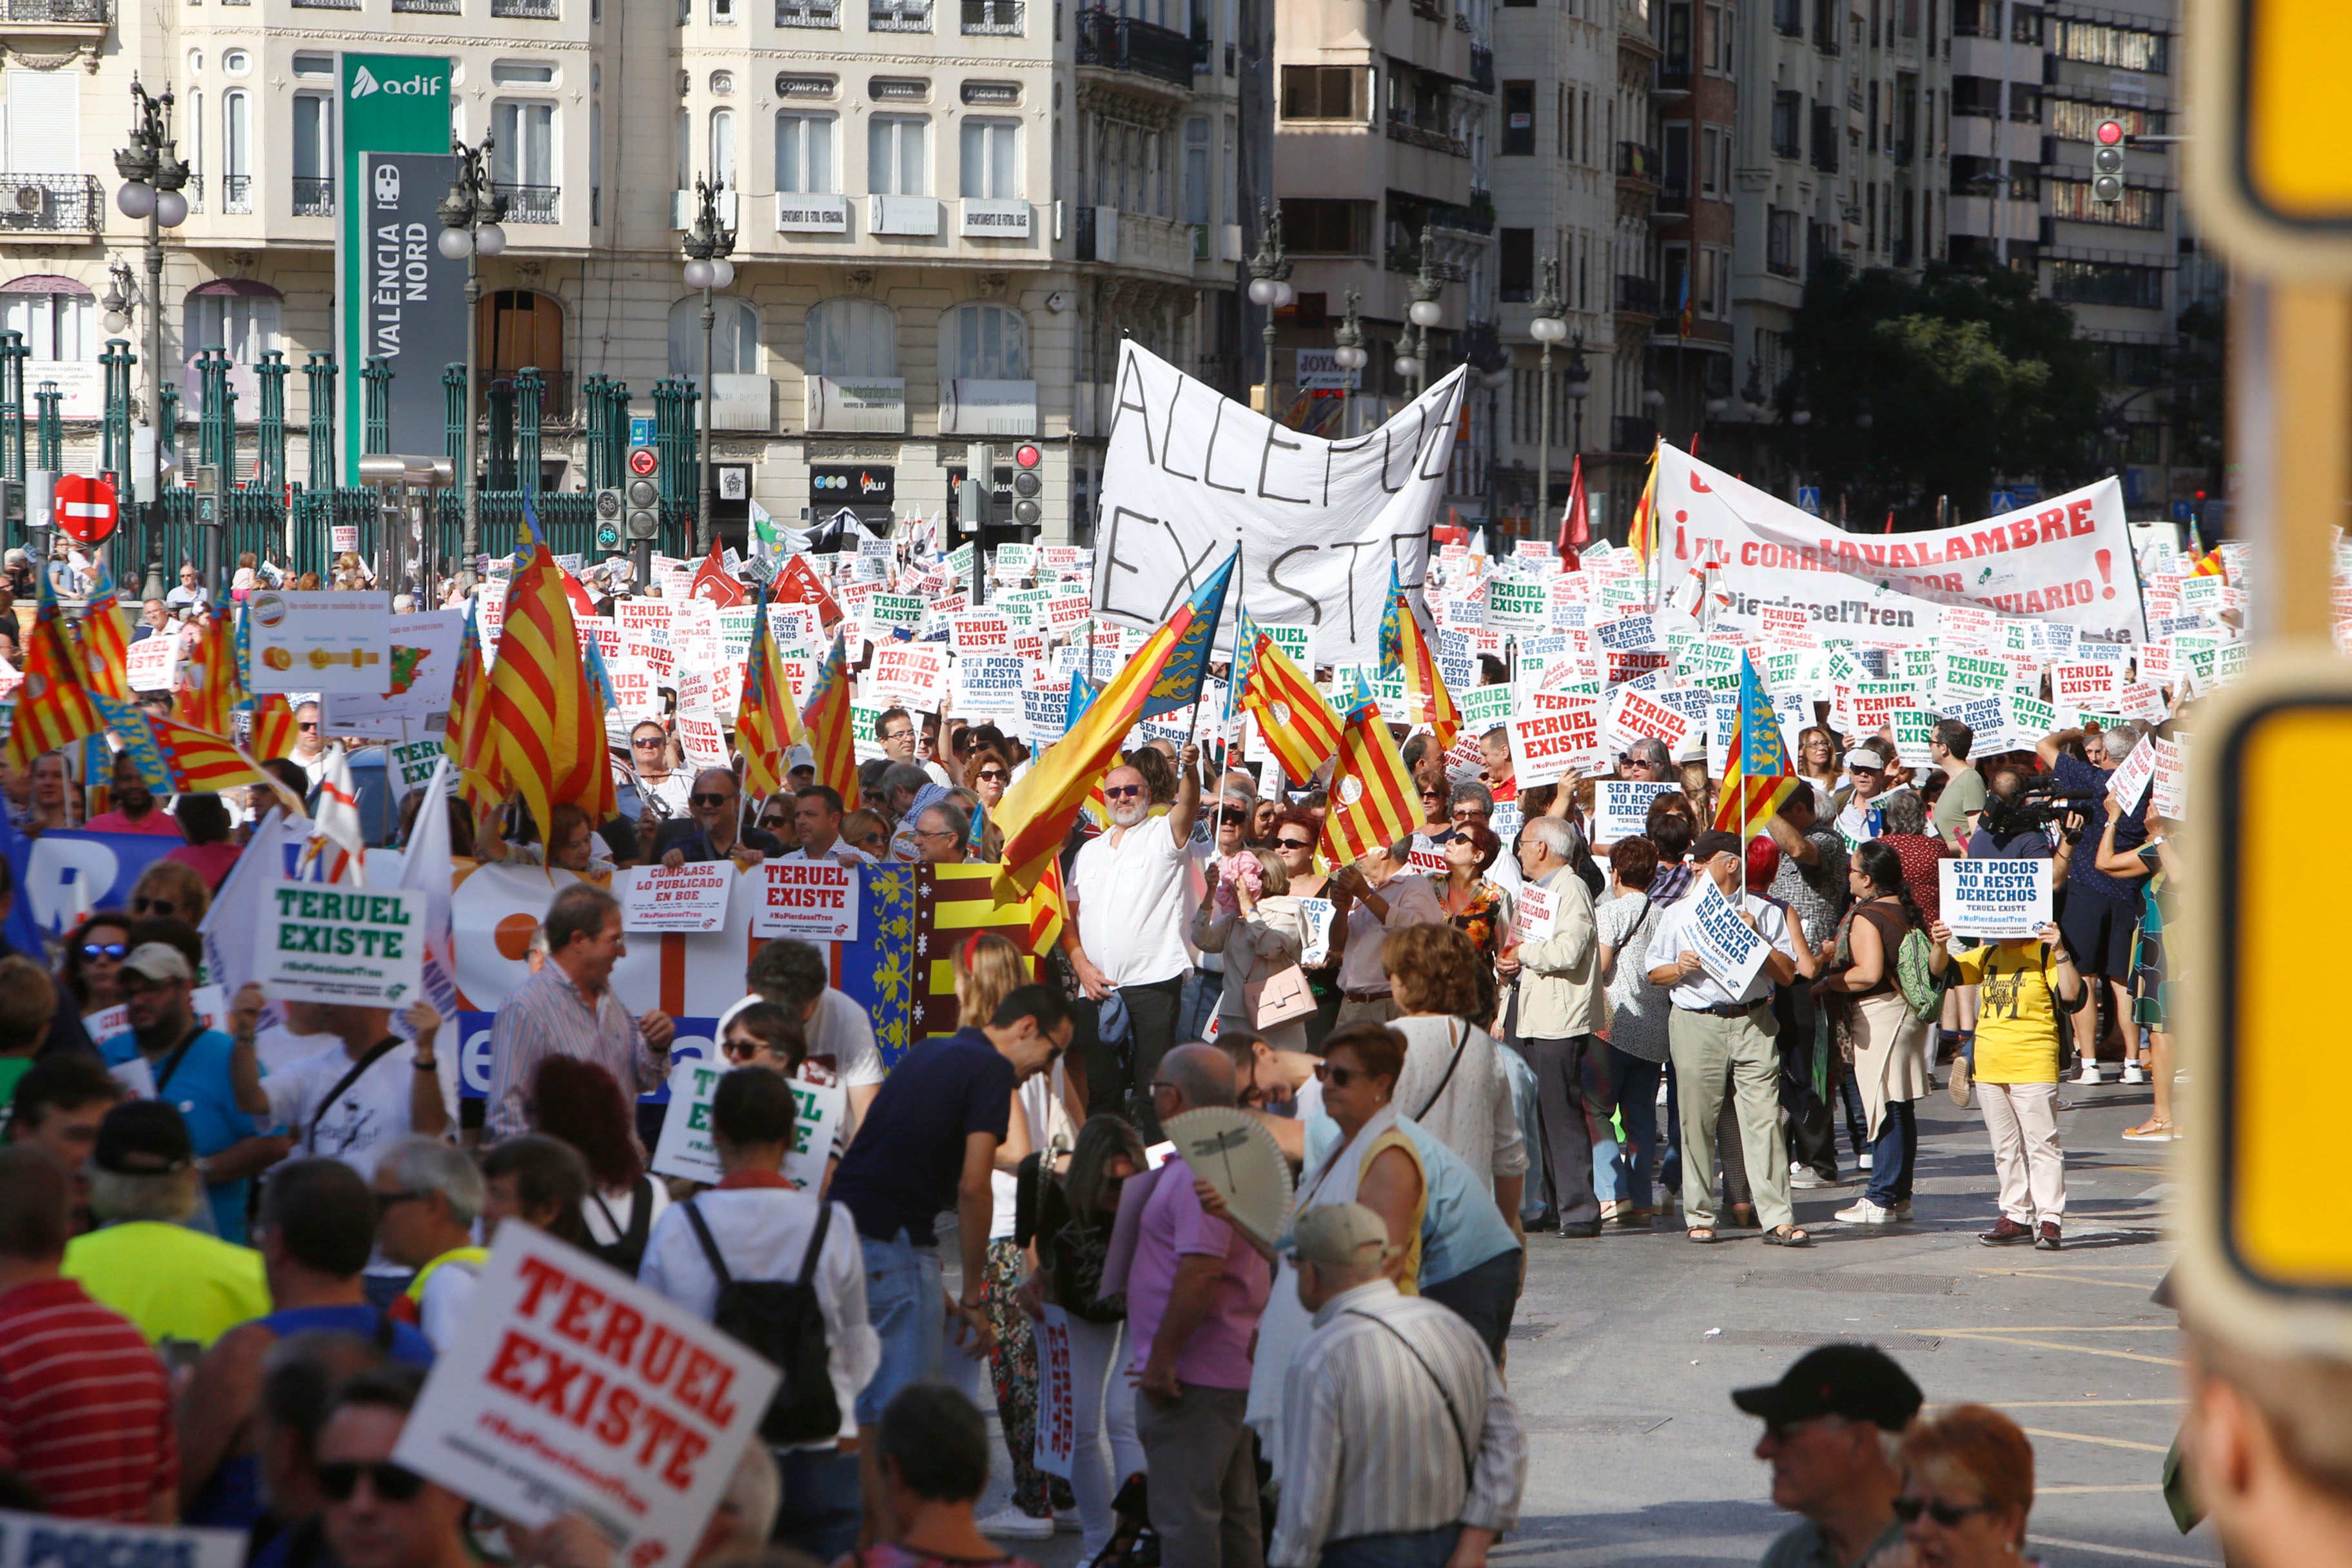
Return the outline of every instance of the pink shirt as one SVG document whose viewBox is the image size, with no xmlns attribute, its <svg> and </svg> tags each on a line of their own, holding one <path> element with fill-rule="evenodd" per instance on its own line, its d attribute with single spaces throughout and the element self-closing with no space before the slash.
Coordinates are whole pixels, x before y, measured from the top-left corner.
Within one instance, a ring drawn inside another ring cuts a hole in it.
<svg viewBox="0 0 2352 1568">
<path fill-rule="evenodd" d="M 1176 1359 L 1175 1371 L 1181 1383 L 1222 1389 L 1247 1389 L 1251 1381 L 1250 1344 L 1271 1289 L 1271 1270 L 1266 1261 L 1225 1223 L 1203 1213 L 1184 1161 L 1172 1157 L 1160 1169 L 1143 1210 L 1126 1289 L 1135 1370 L 1146 1366 L 1182 1257 L 1219 1256 L 1226 1261 L 1210 1309 Z"/>
<path fill-rule="evenodd" d="M 207 885 L 216 891 L 228 872 L 235 865 L 241 852 L 237 846 L 217 843 L 202 845 L 184 845 L 166 853 L 165 858 L 188 865 L 205 878 Z"/>
<path fill-rule="evenodd" d="M 178 838 L 182 837 L 176 819 L 158 805 L 135 822 L 117 809 L 90 819 L 83 825 L 83 830 L 88 832 L 165 836 Z"/>
</svg>

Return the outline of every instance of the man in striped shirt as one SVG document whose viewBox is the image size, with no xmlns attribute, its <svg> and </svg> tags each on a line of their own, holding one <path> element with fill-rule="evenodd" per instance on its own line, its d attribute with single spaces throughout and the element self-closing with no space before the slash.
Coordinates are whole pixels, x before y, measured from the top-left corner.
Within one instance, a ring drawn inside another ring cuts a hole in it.
<svg viewBox="0 0 2352 1568">
<path fill-rule="evenodd" d="M 47 1512 L 66 1517 L 133 1523 L 170 1523 L 177 1515 L 177 1467 L 169 1381 L 161 1361 L 130 1321 L 91 1301 L 78 1282 L 59 1277 L 70 1226 L 72 1178 L 49 1151 L 28 1143 L 0 1149 L 0 1470 L 13 1470 L 41 1495 Z"/>
<path fill-rule="evenodd" d="M 1298 1291 L 1316 1325 L 1286 1372 L 1279 1513 L 1266 1560 L 1272 1568 L 1483 1568 L 1490 1545 L 1517 1521 L 1528 1453 L 1515 1408 L 1478 1334 L 1446 1307 L 1402 1295 L 1382 1272 L 1391 1247 L 1384 1220 L 1366 1206 L 1351 1203 L 1310 1207 L 1294 1226 Z"/>
<path fill-rule="evenodd" d="M 549 963 L 513 992 L 498 1014 L 494 1026 L 486 1142 L 519 1135 L 530 1131 L 530 1089 L 541 1060 L 558 1054 L 602 1065 L 634 1095 L 657 1088 L 667 1079 L 674 1021 L 656 1009 L 633 1019 L 609 988 L 612 971 L 625 951 L 619 904 L 609 893 L 583 883 L 566 888 L 555 897 L 542 923 Z"/>
</svg>

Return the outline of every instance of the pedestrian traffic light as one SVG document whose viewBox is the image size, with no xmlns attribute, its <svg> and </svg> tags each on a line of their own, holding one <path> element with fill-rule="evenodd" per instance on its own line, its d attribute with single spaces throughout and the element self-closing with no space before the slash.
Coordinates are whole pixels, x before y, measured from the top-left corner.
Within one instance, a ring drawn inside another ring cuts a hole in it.
<svg viewBox="0 0 2352 1568">
<path fill-rule="evenodd" d="M 2113 120 L 2100 121 L 2095 131 L 2094 170 L 2092 194 L 2094 201 L 2109 204 L 2121 203 L 2124 194 L 2125 149 L 2128 139 L 2122 124 Z"/>
<path fill-rule="evenodd" d="M 965 479 L 960 482 L 957 492 L 959 526 L 962 531 L 976 532 L 993 522 L 992 450 L 983 445 L 972 449 Z"/>
<path fill-rule="evenodd" d="M 1013 508 L 1013 521 L 1023 526 L 1035 526 L 1042 519 L 1042 508 L 1038 497 L 1044 488 L 1041 472 L 1042 452 L 1034 443 L 1022 443 L 1014 453 L 1014 472 L 1012 487 L 1015 499 Z"/>
<path fill-rule="evenodd" d="M 594 493 L 595 543 L 598 549 L 608 552 L 617 551 L 620 546 L 625 507 L 625 492 L 619 487 L 599 488 Z"/>
</svg>

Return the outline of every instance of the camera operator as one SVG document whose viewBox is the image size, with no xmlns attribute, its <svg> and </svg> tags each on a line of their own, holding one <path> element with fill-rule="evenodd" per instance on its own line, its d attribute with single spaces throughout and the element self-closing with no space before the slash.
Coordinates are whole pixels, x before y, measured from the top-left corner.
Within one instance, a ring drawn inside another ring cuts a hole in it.
<svg viewBox="0 0 2352 1568">
<path fill-rule="evenodd" d="M 2053 843 L 2054 832 L 2045 831 L 2047 809 L 2025 799 L 2027 776 L 2015 769 L 2004 768 L 1995 773 L 1989 782 L 1989 799 L 1965 847 L 1969 858 L 2055 858 L 2063 846 Z"/>
<path fill-rule="evenodd" d="M 2074 853 L 2070 858 L 2058 923 L 2084 978 L 2105 983 L 2112 1004 L 2112 1018 L 2119 1037 L 2131 1027 L 2128 992 L 2133 937 L 2140 913 L 2137 889 L 2096 869 L 2096 853 Z M 2090 796 L 2080 836 L 2098 846 L 2106 826 L 2106 799 L 2113 773 L 2140 741 L 2139 726 L 2120 721 L 2102 736 L 2107 766 L 2096 767 L 2068 751 L 2084 731 L 2069 729 L 2044 737 L 2035 748 L 2060 793 Z M 2086 1006 L 2074 1015 L 2074 1032 L 2082 1067 L 2076 1082 L 2087 1085 L 2102 1082 L 2097 1064 L 2099 1027 L 2098 1008 Z M 2118 851 L 2135 849 L 2147 838 L 2143 806 L 2117 824 L 2114 843 Z M 2119 1053 L 2126 1060 L 2135 1054 L 2126 1040 Z"/>
</svg>

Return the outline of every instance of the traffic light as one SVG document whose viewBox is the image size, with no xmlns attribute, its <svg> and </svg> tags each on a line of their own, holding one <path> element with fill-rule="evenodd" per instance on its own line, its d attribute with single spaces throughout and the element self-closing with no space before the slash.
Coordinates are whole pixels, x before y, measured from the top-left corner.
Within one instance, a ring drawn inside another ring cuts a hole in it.
<svg viewBox="0 0 2352 1568">
<path fill-rule="evenodd" d="M 986 447 L 972 448 L 966 478 L 958 485 L 958 525 L 964 532 L 977 532 L 993 522 L 992 450 Z"/>
<path fill-rule="evenodd" d="M 1012 487 L 1015 499 L 1012 510 L 1014 522 L 1026 527 L 1034 527 L 1041 520 L 1042 507 L 1038 498 L 1043 487 L 1041 471 L 1042 452 L 1034 443 L 1022 443 L 1014 452 L 1014 471 Z"/>
<path fill-rule="evenodd" d="M 620 548 L 625 501 L 624 489 L 616 487 L 599 488 L 594 493 L 595 545 L 600 550 L 609 552 L 617 552 Z"/>
<path fill-rule="evenodd" d="M 2122 124 L 2113 120 L 2100 121 L 2095 130 L 2094 170 L 2092 195 L 2094 201 L 2105 204 L 2119 204 L 2124 198 L 2125 151 L 2128 139 Z"/>
</svg>

